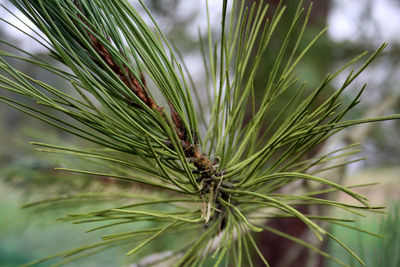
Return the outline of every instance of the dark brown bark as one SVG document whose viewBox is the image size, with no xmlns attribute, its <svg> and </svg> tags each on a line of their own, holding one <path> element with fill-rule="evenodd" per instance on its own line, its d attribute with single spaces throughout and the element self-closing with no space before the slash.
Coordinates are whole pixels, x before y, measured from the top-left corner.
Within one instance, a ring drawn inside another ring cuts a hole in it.
<svg viewBox="0 0 400 267">
<path fill-rule="evenodd" d="M 86 29 L 86 33 L 89 38 L 93 48 L 102 59 L 108 66 L 140 100 L 153 110 L 157 110 L 164 118 L 166 115 L 162 107 L 159 106 L 151 96 L 148 91 L 145 78 L 143 73 L 140 73 L 141 82 L 139 82 L 133 73 L 129 70 L 128 66 L 121 66 L 117 64 L 112 55 L 96 36 L 90 31 Z M 208 176 L 212 176 L 215 172 L 215 166 L 209 158 L 208 156 L 198 150 L 198 145 L 195 137 L 194 142 L 190 142 L 188 133 L 179 115 L 170 103 L 171 118 L 174 124 L 174 129 L 179 138 L 186 157 L 192 161 L 199 172 L 206 172 Z M 124 95 L 128 103 L 137 108 L 141 107 L 131 99 Z M 76 15 L 91 29 L 90 24 L 79 14 Z M 78 0 L 75 4 L 84 15 L 84 11 Z M 127 56 L 122 54 L 125 59 Z M 99 66 L 103 66 L 100 62 Z"/>
</svg>

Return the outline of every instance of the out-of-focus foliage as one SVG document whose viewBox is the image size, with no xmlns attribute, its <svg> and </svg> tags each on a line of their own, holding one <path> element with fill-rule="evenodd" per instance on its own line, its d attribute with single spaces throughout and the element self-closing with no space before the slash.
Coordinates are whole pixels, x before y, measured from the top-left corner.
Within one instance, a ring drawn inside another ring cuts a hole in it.
<svg viewBox="0 0 400 267">
<path fill-rule="evenodd" d="M 391 202 L 388 208 L 388 214 L 383 215 L 381 219 L 377 218 L 370 218 L 361 223 L 357 223 L 354 227 L 359 227 L 376 231 L 385 238 L 377 238 L 361 232 L 354 232 L 335 226 L 333 227 L 332 231 L 336 233 L 338 237 L 341 237 L 355 248 L 355 251 L 365 259 L 367 266 L 375 266 L 396 267 L 400 265 L 400 231 L 398 226 L 400 223 L 400 202 Z M 343 255 L 344 251 L 340 247 L 330 242 L 328 250 L 334 255 Z M 350 258 L 345 261 L 351 266 L 362 266 Z M 336 265 L 330 264 L 328 265 L 334 267 Z"/>
</svg>

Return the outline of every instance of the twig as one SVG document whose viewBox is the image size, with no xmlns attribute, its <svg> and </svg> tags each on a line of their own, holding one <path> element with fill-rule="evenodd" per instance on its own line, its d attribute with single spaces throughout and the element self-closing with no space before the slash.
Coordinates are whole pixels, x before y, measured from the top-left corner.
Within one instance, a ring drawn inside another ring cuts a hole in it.
<svg viewBox="0 0 400 267">
<path fill-rule="evenodd" d="M 112 55 L 91 31 L 86 30 L 86 34 L 87 34 L 93 47 L 97 53 L 103 60 L 124 83 L 132 92 L 150 108 L 157 111 L 164 117 L 166 116 L 162 107 L 159 106 L 151 96 L 148 90 L 143 72 L 140 73 L 141 84 L 136 78 L 126 65 L 122 67 L 113 59 Z M 179 138 L 186 157 L 193 162 L 198 172 L 207 174 L 205 176 L 209 177 L 215 174 L 216 170 L 215 166 L 208 156 L 198 150 L 198 142 L 196 136 L 193 143 L 189 141 L 189 137 L 186 129 L 179 115 L 173 106 L 169 102 L 169 106 L 171 113 L 171 118 L 174 124 L 173 127 Z M 86 20 L 78 13 L 77 15 L 80 20 L 87 25 L 88 28 L 92 30 L 92 28 Z M 75 4 L 82 14 L 84 14 L 83 8 L 79 2 L 75 0 Z M 134 103 L 133 100 L 124 95 L 124 96 L 133 107 L 140 107 Z M 128 60 L 126 56 L 122 55 L 126 59 Z M 99 67 L 103 67 L 100 63 Z"/>
</svg>

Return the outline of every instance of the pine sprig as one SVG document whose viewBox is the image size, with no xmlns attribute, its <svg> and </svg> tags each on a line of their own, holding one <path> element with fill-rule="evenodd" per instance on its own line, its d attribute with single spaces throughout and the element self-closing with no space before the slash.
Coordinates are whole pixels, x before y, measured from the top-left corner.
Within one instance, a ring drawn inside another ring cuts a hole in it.
<svg viewBox="0 0 400 267">
<path fill-rule="evenodd" d="M 222 1 L 221 27 L 220 36 L 213 36 L 208 14 L 208 50 L 202 53 L 207 76 L 212 87 L 207 93 L 210 104 L 210 117 L 205 135 L 200 135 L 198 118 L 184 70 L 171 45 L 144 4 L 139 1 L 143 10 L 154 24 L 152 29 L 128 1 L 48 0 L 10 0 L 29 19 L 42 33 L 37 41 L 49 50 L 49 54 L 69 68 L 68 73 L 27 52 L 22 56 L 0 51 L 0 66 L 6 75 L 0 75 L 0 88 L 27 97 L 37 103 L 29 105 L 0 95 L 1 101 L 64 131 L 97 144 L 100 148 L 96 150 L 37 143 L 32 143 L 40 151 L 74 156 L 81 161 L 89 160 L 109 171 L 68 168 L 56 168 L 60 171 L 123 180 L 142 187 L 148 195 L 125 192 L 86 193 L 52 198 L 28 204 L 24 207 L 47 206 L 52 209 L 60 203 L 101 199 L 111 201 L 123 200 L 126 204 L 66 216 L 61 220 L 79 224 L 104 223 L 87 231 L 92 232 L 140 222 L 153 222 L 154 228 L 136 229 L 126 232 L 117 232 L 104 236 L 100 242 L 64 252 L 30 263 L 31 265 L 57 258 L 62 264 L 118 246 L 125 247 L 127 256 L 135 254 L 154 241 L 171 234 L 187 236 L 182 244 L 173 248 L 169 257 L 178 256 L 177 266 L 202 265 L 208 256 L 215 258 L 215 266 L 232 257 L 236 266 L 252 261 L 252 249 L 268 267 L 268 263 L 254 241 L 253 232 L 267 231 L 296 242 L 344 266 L 342 262 L 311 244 L 265 225 L 264 220 L 270 218 L 296 218 L 306 224 L 318 239 L 329 238 L 338 243 L 363 265 L 362 260 L 344 244 L 322 227 L 321 220 L 351 228 L 348 219 L 301 213 L 296 207 L 300 205 L 320 205 L 337 208 L 361 216 L 366 212 L 378 212 L 382 207 L 371 206 L 366 197 L 352 190 L 355 186 L 344 186 L 314 174 L 351 162 L 329 165 L 331 161 L 358 153 L 351 145 L 311 159 L 303 159 L 304 155 L 336 133 L 352 125 L 400 118 L 400 115 L 343 121 L 344 116 L 357 105 L 365 85 L 346 107 L 339 97 L 360 74 L 385 48 L 385 43 L 356 71 L 352 70 L 341 86 L 321 103 L 316 100 L 323 93 L 328 93 L 334 78 L 367 54 L 361 54 L 333 74 L 329 74 L 309 95 L 305 95 L 307 84 L 301 84 L 295 74 L 296 67 L 316 41 L 324 34 L 325 29 L 301 49 L 311 9 L 305 10 L 300 2 L 267 77 L 259 103 L 255 101 L 254 79 L 279 23 L 283 19 L 286 7 L 281 3 L 269 19 L 268 6 L 261 3 L 246 6 L 244 1 Z M 28 76 L 10 65 L 5 58 L 19 59 L 51 72 L 68 81 L 79 98 Z M 281 190 L 299 180 L 317 183 L 324 188 L 283 194 Z M 335 191 L 344 192 L 361 204 L 352 205 L 319 197 Z M 277 115 L 272 113 L 272 107 L 288 92 L 294 92 L 293 96 Z M 276 116 L 269 125 L 264 129 L 268 116 Z M 153 96 L 154 89 L 161 93 L 162 100 Z M 40 106 L 52 109 L 57 113 L 44 112 Z M 74 122 L 61 119 L 60 114 L 69 116 Z M 145 79 L 150 79 L 155 87 L 151 89 Z M 252 117 L 244 119 L 249 109 Z"/>
</svg>

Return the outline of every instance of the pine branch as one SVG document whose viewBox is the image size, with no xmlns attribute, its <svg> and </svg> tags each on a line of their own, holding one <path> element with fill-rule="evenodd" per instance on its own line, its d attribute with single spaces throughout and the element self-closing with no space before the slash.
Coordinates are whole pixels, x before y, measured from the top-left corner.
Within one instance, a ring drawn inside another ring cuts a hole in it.
<svg viewBox="0 0 400 267">
<path fill-rule="evenodd" d="M 348 250 L 353 257 L 362 263 L 361 259 L 344 244 L 329 233 L 319 221 L 335 223 L 346 218 L 321 217 L 316 214 L 305 214 L 298 209 L 298 205 L 317 205 L 336 208 L 361 216 L 366 212 L 377 212 L 382 208 L 371 205 L 366 197 L 353 191 L 350 187 L 313 175 L 313 168 L 335 159 L 355 154 L 358 150 L 347 151 L 352 145 L 309 159 L 307 153 L 341 130 L 353 125 L 386 120 L 399 119 L 400 115 L 343 121 L 344 116 L 357 105 L 365 87 L 345 106 L 339 97 L 360 74 L 385 48 L 385 43 L 356 71 L 350 71 L 342 85 L 336 91 L 328 93 L 333 80 L 347 68 L 366 55 L 362 53 L 332 75 L 326 76 L 319 86 L 306 95 L 308 85 L 299 83 L 294 73 L 297 66 L 326 30 L 322 31 L 304 46 L 303 41 L 312 6 L 305 10 L 300 2 L 276 53 L 260 98 L 256 102 L 254 80 L 281 20 L 285 19 L 285 7 L 281 2 L 270 19 L 267 6 L 262 3 L 246 6 L 244 1 L 222 1 L 221 28 L 218 38 L 213 37 L 210 20 L 207 32 L 209 50 L 203 53 L 203 59 L 213 92 L 207 94 L 213 102 L 205 136 L 200 135 L 196 113 L 183 70 L 171 46 L 145 5 L 139 1 L 143 10 L 154 25 L 154 30 L 149 27 L 136 9 L 125 0 L 112 1 L 64 0 L 11 0 L 43 33 L 42 40 L 52 56 L 69 68 L 70 74 L 26 52 L 27 58 L 0 51 L 0 66 L 6 73 L 0 76 L 0 88 L 26 97 L 41 105 L 73 118 L 74 124 L 35 106 L 0 96 L 1 101 L 56 127 L 99 145 L 99 150 L 77 148 L 39 143 L 33 143 L 40 151 L 76 157 L 81 162 L 88 160 L 94 163 L 85 169 L 65 167 L 56 170 L 98 178 L 106 177 L 141 185 L 147 194 L 105 193 L 94 194 L 86 193 L 48 199 L 25 205 L 32 208 L 41 207 L 54 208 L 58 205 L 80 201 L 84 203 L 100 199 L 125 203 L 84 213 L 73 213 L 62 217 L 63 221 L 81 224 L 104 223 L 88 230 L 94 232 L 135 223 L 154 222 L 154 228 L 132 229 L 103 236 L 100 242 L 54 255 L 45 259 L 66 258 L 59 263 L 65 263 L 117 246 L 126 247 L 129 255 L 139 253 L 146 246 L 169 235 L 183 238 L 181 244 L 170 249 L 171 255 L 180 255 L 179 265 L 202 265 L 207 257 L 211 255 L 216 258 L 216 266 L 231 256 L 238 265 L 251 260 L 251 248 L 268 265 L 252 236 L 253 232 L 268 231 L 296 242 L 340 264 L 344 264 L 311 244 L 264 225 L 264 220 L 270 218 L 295 218 L 306 225 L 319 241 L 326 235 Z M 70 82 L 80 97 L 76 97 L 30 77 L 9 64 L 4 57 L 23 60 L 49 71 Z M 318 194 L 342 191 L 361 204 L 352 205 L 322 198 Z M 327 189 L 308 192 L 293 190 L 299 181 L 319 183 Z M 145 77 L 150 79 L 164 99 L 158 100 L 153 97 Z M 288 101 L 276 115 L 272 110 L 281 100 Z M 321 102 L 317 102 L 323 93 L 330 94 Z M 285 97 L 288 93 L 293 93 L 289 102 Z M 284 192 L 291 185 L 293 191 Z M 168 108 L 158 104 L 165 102 Z M 103 168 L 99 171 L 95 164 Z"/>
</svg>

